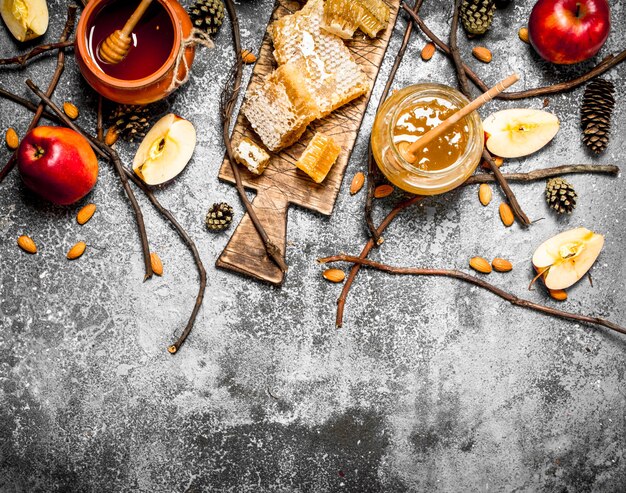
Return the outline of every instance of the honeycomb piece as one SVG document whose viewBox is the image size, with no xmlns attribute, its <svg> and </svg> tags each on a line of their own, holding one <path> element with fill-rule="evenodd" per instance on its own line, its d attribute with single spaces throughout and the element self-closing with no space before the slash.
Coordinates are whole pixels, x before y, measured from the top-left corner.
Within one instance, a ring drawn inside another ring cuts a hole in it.
<svg viewBox="0 0 626 493">
<path fill-rule="evenodd" d="M 351 0 L 326 0 L 324 7 L 324 13 L 321 28 L 330 33 L 345 39 L 351 39 L 359 26 L 359 20 L 363 14 L 363 10 L 359 3 Z"/>
<path fill-rule="evenodd" d="M 389 7 L 381 0 L 326 0 L 324 7 L 324 14 L 321 28 L 340 37 L 346 39 L 352 38 L 356 29 L 359 28 L 369 36 L 373 38 L 377 35 L 379 31 L 385 28 L 389 20 L 390 14 Z"/>
<path fill-rule="evenodd" d="M 355 0 L 363 9 L 363 13 L 359 23 L 359 28 L 370 37 L 373 38 L 377 36 L 378 32 L 386 27 L 390 17 L 390 9 L 384 1 L 380 0 Z"/>
<path fill-rule="evenodd" d="M 318 107 L 320 118 L 367 92 L 370 88 L 369 80 L 354 59 L 342 39 L 321 29 L 321 24 L 324 12 L 324 0 L 310 0 L 302 10 L 275 21 L 270 27 L 270 32 L 274 45 L 274 56 L 279 64 L 301 60 L 305 63 L 303 78 Z"/>
<path fill-rule="evenodd" d="M 303 69 L 302 62 L 290 62 L 280 67 L 267 76 L 263 84 L 250 92 L 242 106 L 242 111 L 265 146 L 274 152 L 289 146 L 298 140 L 305 130 L 308 124 L 318 116 L 318 111 L 302 75 Z"/>
<path fill-rule="evenodd" d="M 241 141 L 237 144 L 233 150 L 233 154 L 236 161 L 244 166 L 252 173 L 256 175 L 261 175 L 269 163 L 270 159 L 270 155 L 261 147 L 253 141 L 247 137 L 243 137 Z"/>
<path fill-rule="evenodd" d="M 321 183 L 326 177 L 332 166 L 335 162 L 341 151 L 341 147 L 337 145 L 332 138 L 318 131 L 312 139 L 301 156 L 295 163 L 295 166 L 307 174 L 317 183 Z"/>
</svg>

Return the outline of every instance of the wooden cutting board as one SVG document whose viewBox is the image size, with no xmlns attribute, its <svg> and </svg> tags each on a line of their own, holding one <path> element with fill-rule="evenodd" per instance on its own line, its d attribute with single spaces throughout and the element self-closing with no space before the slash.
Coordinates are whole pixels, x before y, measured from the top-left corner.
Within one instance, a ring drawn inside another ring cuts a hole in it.
<svg viewBox="0 0 626 493">
<path fill-rule="evenodd" d="M 240 165 L 244 186 L 257 192 L 253 206 L 268 235 L 284 256 L 286 248 L 287 213 L 290 203 L 327 215 L 331 215 L 370 95 L 368 94 L 344 106 L 325 118 L 312 123 L 298 143 L 271 156 L 271 162 L 262 176 L 256 176 Z M 249 216 L 245 214 L 216 263 L 217 267 L 228 269 L 277 285 L 283 283 L 284 275 L 267 255 L 262 242 Z M 331 136 L 342 147 L 342 152 L 323 183 L 317 184 L 293 165 L 317 130 Z M 391 8 L 390 20 L 386 30 L 372 40 L 358 30 L 354 38 L 346 43 L 355 58 L 369 78 L 373 86 L 393 30 L 399 7 L 399 0 L 385 0 Z M 270 36 L 266 33 L 247 91 L 261 84 L 265 77 L 276 68 Z M 296 1 L 278 0 L 270 22 L 299 10 L 301 5 Z M 253 130 L 240 112 L 233 131 L 233 139 L 237 140 L 241 136 L 254 136 Z M 220 169 L 219 178 L 230 183 L 235 182 L 227 156 Z"/>
</svg>

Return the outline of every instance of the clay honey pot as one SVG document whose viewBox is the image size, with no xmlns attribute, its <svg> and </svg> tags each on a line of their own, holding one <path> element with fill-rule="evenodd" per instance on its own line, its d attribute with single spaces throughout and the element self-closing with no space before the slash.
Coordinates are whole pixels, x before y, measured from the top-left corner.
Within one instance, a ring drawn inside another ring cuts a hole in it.
<svg viewBox="0 0 626 493">
<path fill-rule="evenodd" d="M 195 52 L 195 44 L 184 45 L 185 40 L 191 35 L 193 25 L 185 9 L 175 0 L 154 0 L 132 33 L 133 46 L 126 58 L 118 64 L 108 64 L 101 59 L 99 53 L 99 46 L 115 29 L 120 29 L 139 4 L 139 0 L 91 0 L 85 8 L 77 27 L 75 55 L 80 71 L 91 87 L 107 99 L 124 104 L 146 104 L 160 100 L 176 90 L 191 68 Z M 184 55 L 179 57 L 180 52 L 184 49 Z M 176 82 L 173 82 L 176 70 Z"/>
</svg>

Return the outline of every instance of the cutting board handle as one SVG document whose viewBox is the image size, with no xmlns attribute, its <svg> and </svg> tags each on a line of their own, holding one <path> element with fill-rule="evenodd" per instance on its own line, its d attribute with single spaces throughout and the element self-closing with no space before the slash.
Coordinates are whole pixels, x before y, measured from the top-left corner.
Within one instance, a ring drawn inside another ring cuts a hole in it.
<svg viewBox="0 0 626 493">
<path fill-rule="evenodd" d="M 236 271 L 276 285 L 281 285 L 284 279 L 284 274 L 271 259 L 267 254 L 262 241 L 247 212 L 242 219 L 222 253 L 215 263 L 217 267 Z M 253 202 L 253 206 L 260 221 L 271 240 L 279 249 L 284 259 L 286 248 L 286 236 L 288 201 L 285 195 L 274 187 L 269 189 L 260 189 Z"/>
</svg>

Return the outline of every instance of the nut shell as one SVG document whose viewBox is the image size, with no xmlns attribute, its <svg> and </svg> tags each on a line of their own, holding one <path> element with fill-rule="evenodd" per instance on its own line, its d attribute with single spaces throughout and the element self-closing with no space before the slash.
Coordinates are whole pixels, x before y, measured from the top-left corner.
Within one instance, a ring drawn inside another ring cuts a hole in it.
<svg viewBox="0 0 626 493">
<path fill-rule="evenodd" d="M 333 268 L 323 271 L 323 277 L 327 280 L 331 282 L 338 283 L 342 282 L 346 276 L 344 271 L 340 269 Z"/>
<path fill-rule="evenodd" d="M 74 260 L 79 258 L 84 254 L 86 247 L 86 243 L 82 241 L 81 241 L 77 243 L 68 251 L 67 255 L 67 259 L 70 260 Z"/>
<path fill-rule="evenodd" d="M 79 115 L 79 111 L 77 107 L 72 103 L 68 102 L 64 102 L 63 105 L 63 110 L 64 112 L 70 119 L 75 120 Z"/>
<path fill-rule="evenodd" d="M 162 276 L 163 272 L 163 264 L 160 258 L 157 253 L 153 252 L 151 252 L 150 257 L 151 265 L 153 273 L 158 276 Z"/>
<path fill-rule="evenodd" d="M 424 47 L 421 52 L 421 58 L 425 61 L 426 61 L 430 60 L 433 56 L 436 50 L 434 43 L 430 42 L 424 46 Z"/>
<path fill-rule="evenodd" d="M 469 262 L 470 267 L 480 273 L 488 274 L 492 272 L 492 267 L 486 259 L 482 257 L 473 257 Z"/>
<path fill-rule="evenodd" d="M 9 149 L 14 150 L 16 150 L 19 146 L 19 137 L 17 133 L 13 128 L 9 128 L 6 132 L 5 136 L 5 140 L 7 145 Z"/>
<path fill-rule="evenodd" d="M 492 190 L 491 188 L 488 184 L 484 183 L 480 185 L 479 190 L 479 194 L 478 192 L 480 202 L 484 206 L 486 206 L 491 202 L 492 198 Z"/>
<path fill-rule="evenodd" d="M 22 235 L 17 239 L 17 243 L 20 248 L 24 251 L 28 253 L 33 254 L 37 253 L 37 249 L 36 245 L 32 239 L 26 235 Z"/>
<path fill-rule="evenodd" d="M 513 266 L 511 262 L 505 259 L 501 258 L 495 258 L 492 262 L 492 266 L 495 271 L 500 272 L 508 272 L 512 270 Z"/>
<path fill-rule="evenodd" d="M 374 197 L 377 198 L 384 198 L 392 194 L 394 190 L 394 187 L 388 184 L 383 184 L 375 188 L 374 193 Z"/>
<path fill-rule="evenodd" d="M 514 222 L 514 216 L 512 210 L 509 205 L 505 203 L 501 203 L 499 207 L 499 211 L 501 219 L 503 223 L 506 227 L 510 227 Z"/>
<path fill-rule="evenodd" d="M 359 192 L 363 186 L 365 181 L 365 175 L 361 172 L 359 172 L 354 175 L 350 187 L 350 194 L 353 195 Z"/>
<path fill-rule="evenodd" d="M 76 217 L 77 222 L 81 225 L 83 225 L 91 219 L 95 212 L 97 208 L 95 204 L 91 203 L 81 208 Z"/>
<path fill-rule="evenodd" d="M 492 60 L 492 54 L 490 50 L 484 47 L 477 47 L 473 48 L 472 53 L 476 59 L 477 58 L 480 61 L 484 63 L 490 63 Z"/>
</svg>

